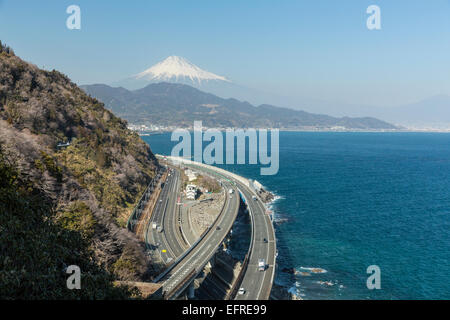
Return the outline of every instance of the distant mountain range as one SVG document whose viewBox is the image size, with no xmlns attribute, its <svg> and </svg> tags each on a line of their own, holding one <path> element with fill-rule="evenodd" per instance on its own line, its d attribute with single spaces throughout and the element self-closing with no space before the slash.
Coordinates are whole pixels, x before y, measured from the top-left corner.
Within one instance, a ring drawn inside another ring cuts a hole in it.
<svg viewBox="0 0 450 320">
<path fill-rule="evenodd" d="M 382 117 L 387 120 L 392 122 L 398 124 L 412 128 L 424 128 L 447 129 L 450 127 L 450 96 L 446 95 L 436 95 L 422 100 L 415 103 L 392 107 L 384 107 L 362 108 L 359 112 L 364 112 L 364 114 L 376 117 Z"/>
<path fill-rule="evenodd" d="M 247 101 L 254 105 L 264 105 L 268 104 L 286 107 L 290 109 L 319 114 L 325 114 L 339 118 L 344 117 L 340 122 L 344 124 L 359 127 L 373 126 L 366 121 L 355 123 L 355 119 L 350 120 L 346 117 L 371 117 L 384 120 L 399 126 L 403 126 L 411 128 L 450 128 L 450 97 L 443 95 L 435 96 L 413 104 L 395 107 L 385 107 L 324 101 L 311 98 L 279 95 L 238 84 L 225 77 L 202 69 L 184 58 L 177 56 L 170 56 L 140 73 L 110 84 L 113 87 L 122 87 L 129 90 L 141 89 L 149 85 L 164 82 L 188 85 L 204 92 L 210 93 L 228 100 L 233 100 Z M 325 122 L 321 119 L 317 124 L 321 125 L 336 122 L 336 119 Z M 98 89 L 100 90 L 99 94 L 103 94 L 105 90 L 97 88 L 92 92 L 95 97 Z M 285 119 L 280 119 L 280 125 L 291 125 L 291 123 L 286 123 Z M 110 96 L 102 96 L 106 98 L 117 99 L 117 93 Z M 143 100 L 138 101 L 140 106 L 144 105 L 150 102 Z M 125 103 L 120 106 L 133 108 L 132 104 Z M 128 117 L 127 113 L 118 113 L 124 117 Z M 259 119 L 256 123 L 265 123 Z M 189 95 L 185 98 L 190 99 Z"/>
<path fill-rule="evenodd" d="M 191 127 L 195 120 L 202 120 L 205 127 L 235 127 L 244 128 L 248 127 L 263 128 L 298 129 L 321 129 L 325 130 L 337 127 L 344 129 L 373 130 L 386 130 L 397 129 L 397 127 L 389 123 L 371 117 L 352 118 L 346 117 L 338 118 L 325 115 L 321 115 L 264 104 L 256 107 L 247 102 L 242 102 L 233 98 L 225 99 L 184 84 L 162 82 L 148 85 L 141 89 L 131 91 L 121 87 L 116 87 L 100 84 L 81 86 L 87 93 L 105 103 L 106 107 L 116 114 L 132 123 L 139 124 L 151 123 L 163 126 Z"/>
</svg>

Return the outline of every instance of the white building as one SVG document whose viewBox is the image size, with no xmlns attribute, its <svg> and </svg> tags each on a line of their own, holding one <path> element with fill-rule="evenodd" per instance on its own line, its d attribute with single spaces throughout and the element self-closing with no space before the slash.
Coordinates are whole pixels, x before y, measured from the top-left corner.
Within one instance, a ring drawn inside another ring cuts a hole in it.
<svg viewBox="0 0 450 320">
<path fill-rule="evenodd" d="M 197 186 L 193 184 L 188 184 L 186 187 L 186 198 L 189 200 L 195 200 L 197 195 Z"/>
</svg>

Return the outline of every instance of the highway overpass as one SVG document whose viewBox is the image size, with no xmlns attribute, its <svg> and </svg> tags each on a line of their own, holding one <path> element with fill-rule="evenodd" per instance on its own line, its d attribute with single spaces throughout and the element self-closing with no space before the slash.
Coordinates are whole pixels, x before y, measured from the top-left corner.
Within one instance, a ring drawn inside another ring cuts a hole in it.
<svg viewBox="0 0 450 320">
<path fill-rule="evenodd" d="M 169 267 L 157 279 L 157 281 L 163 283 L 163 290 L 167 299 L 174 299 L 186 289 L 212 258 L 230 231 L 237 216 L 239 205 L 238 191 L 230 184 L 226 182 L 222 185 L 225 189 L 225 199 L 223 207 L 212 226 L 190 247 L 183 238 L 178 222 L 178 210 L 180 183 L 180 174 L 178 170 L 174 170 L 169 168 L 169 173 L 152 214 L 146 233 L 146 241 L 147 247 L 157 250 L 161 256 L 162 260 Z M 153 222 L 158 226 L 163 226 L 161 232 L 153 228 Z M 227 191 L 231 189 L 235 190 L 234 194 L 230 195 Z"/>
<path fill-rule="evenodd" d="M 234 296 L 239 300 L 265 300 L 269 299 L 274 278 L 276 261 L 276 239 L 271 218 L 265 206 L 251 187 L 248 180 L 222 169 L 180 158 L 164 157 L 169 160 L 181 162 L 185 165 L 218 177 L 224 183 L 226 188 L 232 188 L 238 192 L 247 204 L 251 219 L 252 237 L 247 260 L 243 268 L 242 273 L 234 287 L 241 287 L 245 288 L 245 294 Z M 235 195 L 234 201 L 227 200 L 224 208 L 213 225 L 207 231 L 201 239 L 192 247 L 190 252 L 174 266 L 172 270 L 164 276 L 164 290 L 174 297 L 181 293 L 196 276 L 200 273 L 204 266 L 211 258 L 230 230 L 236 218 L 239 204 Z M 259 271 L 258 264 L 258 259 L 264 259 L 267 265 L 266 271 Z M 216 229 L 219 224 L 221 229 Z"/>
<path fill-rule="evenodd" d="M 162 276 L 158 281 L 163 282 L 163 290 L 166 299 L 173 299 L 177 297 L 184 291 L 203 269 L 206 264 L 210 261 L 230 231 L 233 225 L 237 215 L 239 207 L 239 200 L 237 196 L 232 196 L 226 195 L 227 199 L 225 205 L 213 224 L 209 227 L 196 243 L 181 256 L 179 261 L 175 261 L 173 266 L 168 273 Z"/>
</svg>

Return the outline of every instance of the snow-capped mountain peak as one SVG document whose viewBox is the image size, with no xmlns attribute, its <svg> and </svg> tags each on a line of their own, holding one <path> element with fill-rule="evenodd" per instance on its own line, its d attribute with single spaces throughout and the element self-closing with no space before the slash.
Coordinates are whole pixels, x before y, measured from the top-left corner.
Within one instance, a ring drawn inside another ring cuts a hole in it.
<svg viewBox="0 0 450 320">
<path fill-rule="evenodd" d="M 199 84 L 210 81 L 220 81 L 231 82 L 224 77 L 223 77 L 201 69 L 184 58 L 176 56 L 171 56 L 158 63 L 146 70 L 136 75 L 135 78 L 138 79 L 153 81 L 170 81 L 168 82 L 189 81 Z"/>
</svg>

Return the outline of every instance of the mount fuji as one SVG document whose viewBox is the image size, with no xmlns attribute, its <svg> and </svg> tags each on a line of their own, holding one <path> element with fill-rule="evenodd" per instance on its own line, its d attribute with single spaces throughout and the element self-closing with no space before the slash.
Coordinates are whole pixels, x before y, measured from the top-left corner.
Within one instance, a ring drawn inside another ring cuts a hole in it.
<svg viewBox="0 0 450 320">
<path fill-rule="evenodd" d="M 218 81 L 231 82 L 226 78 L 204 70 L 193 64 L 191 62 L 184 58 L 176 56 L 171 56 L 135 76 L 135 79 L 142 79 L 150 81 L 167 82 L 189 82 L 192 84 L 196 84 L 200 85 L 209 81 Z"/>
<path fill-rule="evenodd" d="M 121 86 L 130 90 L 140 89 L 150 84 L 163 82 L 172 83 L 185 84 L 213 93 L 223 93 L 223 90 L 232 90 L 239 86 L 228 79 L 227 78 L 202 69 L 184 58 L 177 56 L 170 56 L 162 61 L 139 73 L 121 81 L 111 84 L 114 86 Z"/>
</svg>

